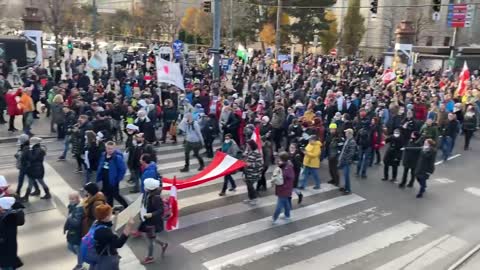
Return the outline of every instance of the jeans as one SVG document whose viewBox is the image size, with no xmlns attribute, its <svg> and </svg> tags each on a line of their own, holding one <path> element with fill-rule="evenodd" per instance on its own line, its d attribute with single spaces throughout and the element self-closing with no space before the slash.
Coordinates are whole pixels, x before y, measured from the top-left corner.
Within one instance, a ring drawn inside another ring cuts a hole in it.
<svg viewBox="0 0 480 270">
<path fill-rule="evenodd" d="M 38 182 L 42 187 L 43 188 L 46 195 L 49 194 L 49 188 L 46 184 L 43 178 L 39 178 L 35 179 L 30 177 L 28 177 L 29 182 L 28 183 L 27 191 L 26 195 L 28 198 L 28 196 L 31 192 L 32 189 L 36 184 L 38 188 L 38 184 L 35 183 Z"/>
<path fill-rule="evenodd" d="M 310 175 L 313 176 L 315 182 L 315 186 L 316 188 L 320 188 L 320 183 L 321 183 L 318 171 L 318 168 L 314 168 L 308 167 L 305 166 L 303 173 L 303 178 L 300 185 L 302 187 L 300 188 L 305 188 L 308 178 Z"/>
<path fill-rule="evenodd" d="M 474 131 L 472 130 L 464 130 L 465 141 L 464 145 L 464 149 L 467 150 L 469 149 L 469 147 L 471 139 L 473 136 Z"/>
<path fill-rule="evenodd" d="M 93 181 L 91 181 L 93 175 L 95 175 L 94 170 L 90 169 L 89 170 L 85 164 L 84 165 L 84 184 L 86 184 Z"/>
<path fill-rule="evenodd" d="M 18 183 L 16 192 L 20 197 L 21 190 L 23 186 L 26 175 L 26 172 L 22 169 L 20 169 L 19 172 L 18 179 Z M 33 187 L 35 191 L 39 191 L 39 189 L 38 185 L 36 181 L 33 182 Z"/>
<path fill-rule="evenodd" d="M 331 180 L 334 185 L 338 185 L 340 180 L 338 168 L 338 160 L 335 156 L 334 158 L 329 158 L 328 160 L 329 172 L 332 179 Z"/>
<path fill-rule="evenodd" d="M 357 175 L 360 175 L 366 177 L 366 173 L 369 162 L 369 160 L 372 150 L 373 149 L 369 148 L 364 149 L 360 148 L 359 151 L 359 159 L 357 165 Z"/>
<path fill-rule="evenodd" d="M 141 175 L 141 171 L 137 169 L 130 169 L 131 177 L 130 179 L 134 182 L 134 190 L 139 190 L 140 188 Z"/>
<path fill-rule="evenodd" d="M 446 161 L 451 154 L 453 147 L 453 138 L 448 136 L 443 136 L 442 139 L 441 147 L 443 156 L 443 160 Z"/>
<path fill-rule="evenodd" d="M 427 182 L 426 184 L 428 177 L 428 175 L 424 176 L 417 176 L 417 180 L 420 186 L 419 195 L 421 195 L 425 192 L 427 187 Z"/>
<path fill-rule="evenodd" d="M 343 164 L 341 167 L 343 173 L 344 179 L 344 188 L 346 192 L 351 192 L 350 177 L 350 164 Z"/>
<path fill-rule="evenodd" d="M 185 167 L 188 168 L 190 164 L 190 153 L 193 149 L 194 156 L 198 159 L 200 166 L 200 167 L 204 167 L 204 162 L 202 158 L 199 153 L 202 147 L 202 144 L 199 142 L 186 142 L 185 147 Z"/>
<path fill-rule="evenodd" d="M 226 175 L 224 178 L 224 183 L 222 189 L 222 191 L 220 192 L 224 193 L 226 192 L 228 185 L 229 181 L 232 189 L 236 189 L 236 184 L 232 176 L 230 175 Z"/>
<path fill-rule="evenodd" d="M 273 217 L 274 222 L 276 220 L 277 220 L 283 209 L 285 217 L 290 218 L 290 212 L 291 206 L 290 202 L 289 197 L 281 197 L 279 196 L 277 200 L 277 203 L 276 208 Z"/>
<path fill-rule="evenodd" d="M 69 150 L 70 140 L 71 135 L 66 135 L 64 141 L 64 148 L 63 152 L 62 157 L 66 158 L 67 154 Z"/>
<path fill-rule="evenodd" d="M 81 267 L 82 265 L 82 263 L 80 255 L 80 247 L 79 245 L 75 245 L 70 243 L 68 243 L 67 247 L 69 251 L 70 251 L 74 254 L 77 255 L 77 267 Z"/>
<path fill-rule="evenodd" d="M 128 204 L 126 200 L 121 196 L 119 192 L 119 188 L 118 184 L 115 186 L 111 186 L 108 182 L 104 181 L 103 182 L 103 187 L 102 191 L 106 197 L 107 201 L 108 204 L 113 207 L 114 205 L 114 199 L 118 201 L 124 208 L 128 208 Z"/>
<path fill-rule="evenodd" d="M 252 181 L 245 181 L 247 186 L 248 196 L 249 199 L 252 200 L 256 199 L 257 197 L 257 193 L 256 189 L 255 189 Z"/>
<path fill-rule="evenodd" d="M 15 115 L 10 115 L 9 120 L 9 130 L 12 131 L 15 129 L 14 123 L 15 119 Z"/>
</svg>

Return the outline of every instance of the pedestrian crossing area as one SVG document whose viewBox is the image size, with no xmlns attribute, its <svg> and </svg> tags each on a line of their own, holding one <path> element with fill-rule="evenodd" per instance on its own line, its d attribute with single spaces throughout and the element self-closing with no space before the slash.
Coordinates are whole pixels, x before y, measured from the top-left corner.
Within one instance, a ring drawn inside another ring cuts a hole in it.
<svg viewBox="0 0 480 270">
<path fill-rule="evenodd" d="M 351 270 L 355 269 L 370 270 L 400 270 L 441 269 L 456 258 L 471 245 L 467 241 L 436 229 L 434 225 L 420 222 L 414 217 L 397 216 L 394 211 L 382 208 L 380 204 L 358 194 L 344 195 L 340 192 L 338 187 L 324 183 L 318 191 L 310 187 L 303 191 L 304 201 L 300 206 L 294 193 L 292 200 L 291 220 L 283 219 L 282 214 L 277 223 L 272 224 L 272 217 L 277 201 L 274 190 L 270 185 L 266 192 L 261 192 L 255 204 L 248 204 L 242 201 L 247 199 L 247 189 L 241 178 L 241 172 L 233 175 L 237 185 L 236 190 L 223 197 L 218 196 L 223 184 L 223 178 L 214 180 L 198 186 L 178 191 L 180 214 L 178 229 L 162 235 L 162 239 L 175 248 L 175 252 L 167 255 L 178 262 L 171 264 L 182 269 L 206 269 L 210 270 L 233 269 L 262 270 L 270 269 L 291 270 L 328 270 L 332 269 Z M 178 172 L 183 166 L 183 152 L 180 146 L 168 148 L 168 153 L 162 154 L 162 147 L 159 148 L 158 159 L 159 169 L 163 176 L 185 179 L 198 173 L 193 165 L 188 173 Z M 139 194 L 127 194 L 128 202 L 137 199 Z M 438 184 L 450 184 L 449 179 L 439 179 Z M 272 167 L 267 172 L 267 179 L 271 177 Z M 191 156 L 191 164 L 196 164 L 194 158 Z"/>
</svg>

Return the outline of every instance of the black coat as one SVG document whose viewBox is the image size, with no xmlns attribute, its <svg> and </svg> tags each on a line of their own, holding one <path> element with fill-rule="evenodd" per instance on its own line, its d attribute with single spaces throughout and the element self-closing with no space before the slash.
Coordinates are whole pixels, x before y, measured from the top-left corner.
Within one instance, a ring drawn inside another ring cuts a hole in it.
<svg viewBox="0 0 480 270">
<path fill-rule="evenodd" d="M 109 119 L 97 119 L 92 122 L 93 131 L 96 133 L 101 132 L 104 136 L 104 140 L 107 141 L 111 140 L 112 136 L 112 128 L 111 123 Z"/>
<path fill-rule="evenodd" d="M 151 227 L 154 227 L 156 233 L 162 232 L 164 229 L 163 215 L 164 213 L 163 205 L 163 201 L 161 197 L 161 192 L 162 191 L 158 190 L 153 191 L 145 192 L 142 199 L 143 207 L 146 209 L 146 213 L 151 213 L 152 217 L 142 222 L 139 228 L 140 231 L 145 232 L 151 232 Z"/>
<path fill-rule="evenodd" d="M 29 177 L 36 179 L 43 179 L 45 173 L 44 164 L 43 164 L 46 153 L 45 149 L 39 144 L 35 144 L 32 148 L 27 154 L 28 168 L 27 166 L 26 172 Z"/>
<path fill-rule="evenodd" d="M 152 158 L 154 158 L 155 163 L 156 161 L 156 155 L 155 150 L 152 146 L 152 145 L 145 143 L 144 142 L 141 146 L 137 145 L 133 145 L 128 149 L 129 153 L 127 164 L 128 168 L 133 169 L 140 169 L 141 163 L 140 165 L 140 160 L 143 154 L 150 154 Z"/>
<path fill-rule="evenodd" d="M 410 139 L 410 140 L 405 148 L 403 155 L 403 166 L 407 168 L 415 168 L 417 165 L 418 160 L 421 152 L 422 146 L 423 144 L 421 139 L 416 139 L 414 140 Z"/>
<path fill-rule="evenodd" d="M 17 227 L 24 225 L 25 221 L 25 216 L 23 210 L 10 210 L 0 215 L 0 268 L 6 268 L 11 267 L 16 268 L 20 268 L 23 264 L 17 254 L 18 245 L 17 244 Z"/>
<path fill-rule="evenodd" d="M 401 148 L 403 147 L 403 143 L 402 142 L 401 137 L 396 138 L 392 136 L 386 139 L 386 143 L 389 144 L 385 154 L 384 160 L 384 164 L 388 166 L 397 166 L 399 165 L 402 158 L 402 153 Z"/>
<path fill-rule="evenodd" d="M 156 140 L 155 128 L 154 127 L 152 121 L 149 120 L 151 119 L 146 118 L 143 120 L 142 120 L 138 118 L 136 119 L 134 124 L 138 126 L 139 127 L 139 131 L 140 133 L 144 133 L 144 137 L 147 142 L 155 142 Z"/>
<path fill-rule="evenodd" d="M 433 173 L 435 169 L 436 151 L 437 150 L 431 149 L 430 149 L 426 151 L 421 151 L 421 153 L 417 163 L 415 174 L 418 177 L 426 177 L 428 178 Z"/>
<path fill-rule="evenodd" d="M 121 236 L 118 236 L 112 232 L 112 222 L 99 222 L 96 224 L 105 226 L 108 228 L 100 228 L 95 231 L 94 238 L 96 242 L 96 249 L 97 253 L 101 256 L 105 256 L 109 254 L 112 255 L 118 255 L 117 249 L 122 247 L 126 242 L 128 240 L 128 236 L 121 234 Z M 109 252 L 105 250 L 108 245 Z"/>
</svg>

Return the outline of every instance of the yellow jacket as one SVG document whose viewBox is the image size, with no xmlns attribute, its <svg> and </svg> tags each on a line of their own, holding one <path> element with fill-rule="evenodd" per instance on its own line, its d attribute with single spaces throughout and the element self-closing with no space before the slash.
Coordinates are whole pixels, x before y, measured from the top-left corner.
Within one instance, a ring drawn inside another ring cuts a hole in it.
<svg viewBox="0 0 480 270">
<path fill-rule="evenodd" d="M 304 154 L 305 152 L 305 154 L 303 162 L 303 165 L 310 168 L 319 168 L 320 166 L 320 158 L 322 143 L 319 141 L 313 141 L 315 142 L 311 142 L 306 146 Z"/>
<path fill-rule="evenodd" d="M 314 118 L 315 116 L 315 112 L 314 114 L 313 110 L 308 110 L 304 113 L 303 118 L 303 120 L 307 122 L 309 125 L 312 124 Z"/>
<path fill-rule="evenodd" d="M 31 112 L 34 111 L 34 107 L 32 98 L 28 95 L 24 93 L 23 93 L 20 98 L 19 106 L 22 110 L 23 113 L 27 112 Z"/>
</svg>

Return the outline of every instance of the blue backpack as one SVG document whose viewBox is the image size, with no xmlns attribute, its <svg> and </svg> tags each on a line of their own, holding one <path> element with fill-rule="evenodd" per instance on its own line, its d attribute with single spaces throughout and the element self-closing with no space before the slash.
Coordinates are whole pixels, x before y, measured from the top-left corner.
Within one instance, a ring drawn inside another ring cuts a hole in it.
<svg viewBox="0 0 480 270">
<path fill-rule="evenodd" d="M 101 228 L 108 228 L 107 226 L 103 225 L 97 225 L 95 222 L 91 227 L 86 235 L 82 238 L 81 242 L 80 251 L 80 255 L 81 261 L 87 263 L 91 265 L 94 265 L 98 263 L 99 259 L 99 255 L 96 250 L 96 242 L 94 238 L 95 234 L 96 231 Z"/>
</svg>

